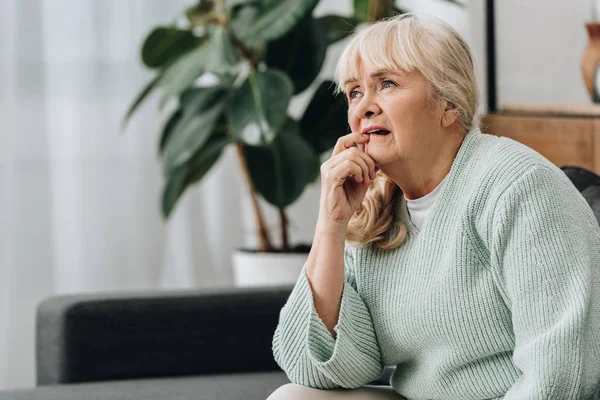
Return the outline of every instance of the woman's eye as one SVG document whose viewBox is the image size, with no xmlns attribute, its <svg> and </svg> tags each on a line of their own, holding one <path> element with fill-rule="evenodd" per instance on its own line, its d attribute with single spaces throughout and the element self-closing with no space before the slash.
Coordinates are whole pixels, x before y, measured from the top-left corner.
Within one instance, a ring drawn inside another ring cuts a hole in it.
<svg viewBox="0 0 600 400">
<path fill-rule="evenodd" d="M 355 91 L 351 91 L 348 96 L 350 100 L 357 98 L 360 94 L 360 92 L 353 90 Z"/>
<path fill-rule="evenodd" d="M 391 81 L 387 80 L 386 80 L 382 82 L 382 88 L 389 88 L 395 86 L 395 83 Z"/>
</svg>

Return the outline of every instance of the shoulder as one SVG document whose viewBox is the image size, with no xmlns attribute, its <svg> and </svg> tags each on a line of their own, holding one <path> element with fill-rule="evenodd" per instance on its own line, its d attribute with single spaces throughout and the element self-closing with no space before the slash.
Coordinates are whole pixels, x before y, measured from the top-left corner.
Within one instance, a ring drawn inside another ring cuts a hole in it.
<svg viewBox="0 0 600 400">
<path fill-rule="evenodd" d="M 562 170 L 534 150 L 512 139 L 479 133 L 470 137 L 460 166 L 457 170 L 452 196 L 462 207 L 454 207 L 458 210 L 462 210 L 476 237 L 487 242 L 490 238 L 493 223 L 499 211 L 508 207 L 515 211 L 526 203 L 536 203 L 534 210 L 555 211 L 567 207 L 587 220 L 593 215 L 585 200 Z"/>
<path fill-rule="evenodd" d="M 476 138 L 475 142 L 469 162 L 474 164 L 483 172 L 482 176 L 492 179 L 500 179 L 509 182 L 513 181 L 518 176 L 540 167 L 544 167 L 561 172 L 556 166 L 536 151 L 521 143 L 509 138 L 496 136 L 484 133 L 480 133 Z"/>
<path fill-rule="evenodd" d="M 553 181 L 554 184 L 574 188 L 564 173 L 556 166 L 536 151 L 514 140 L 504 137 L 499 137 L 479 132 L 471 138 L 466 156 L 462 162 L 458 173 L 460 182 L 467 183 L 473 195 L 481 197 L 487 201 L 493 201 L 499 199 L 506 190 L 523 183 L 524 177 L 544 175 L 544 182 Z"/>
</svg>

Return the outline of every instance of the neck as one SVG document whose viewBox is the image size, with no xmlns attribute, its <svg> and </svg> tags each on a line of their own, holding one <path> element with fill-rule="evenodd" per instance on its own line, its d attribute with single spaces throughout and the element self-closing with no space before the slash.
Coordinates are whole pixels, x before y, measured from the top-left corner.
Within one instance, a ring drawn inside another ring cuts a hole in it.
<svg viewBox="0 0 600 400">
<path fill-rule="evenodd" d="M 412 200 L 420 198 L 432 192 L 443 180 L 449 172 L 451 168 L 466 134 L 463 129 L 461 132 L 456 131 L 452 132 L 446 132 L 441 136 L 445 139 L 439 142 L 440 144 L 434 148 L 427 148 L 424 153 L 418 154 L 413 157 L 380 167 L 381 170 L 401 188 L 406 198 Z"/>
</svg>

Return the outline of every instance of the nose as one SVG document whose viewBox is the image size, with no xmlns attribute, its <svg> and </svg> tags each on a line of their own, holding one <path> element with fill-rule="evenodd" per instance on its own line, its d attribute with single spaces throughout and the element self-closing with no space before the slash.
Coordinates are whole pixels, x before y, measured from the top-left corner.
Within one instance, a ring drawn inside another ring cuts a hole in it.
<svg viewBox="0 0 600 400">
<path fill-rule="evenodd" d="M 377 102 L 373 95 L 369 94 L 365 94 L 361 99 L 358 105 L 356 110 L 357 114 L 360 118 L 367 119 L 375 115 L 379 115 L 381 112 L 381 110 L 377 103 Z"/>
</svg>

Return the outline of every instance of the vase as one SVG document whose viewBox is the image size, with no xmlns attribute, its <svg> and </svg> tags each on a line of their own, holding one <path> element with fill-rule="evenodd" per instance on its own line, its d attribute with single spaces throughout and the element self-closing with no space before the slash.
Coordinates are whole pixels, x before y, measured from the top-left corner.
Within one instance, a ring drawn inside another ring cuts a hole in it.
<svg viewBox="0 0 600 400">
<path fill-rule="evenodd" d="M 293 285 L 297 280 L 308 257 L 308 252 L 304 253 L 263 253 L 239 249 L 232 254 L 234 286 L 239 287 L 256 287 L 279 286 Z"/>
<path fill-rule="evenodd" d="M 586 24 L 589 39 L 588 44 L 583 54 L 581 67 L 585 84 L 590 97 L 594 103 L 600 103 L 600 77 L 599 75 L 600 71 L 598 67 L 600 66 L 600 22 L 591 22 Z"/>
</svg>

